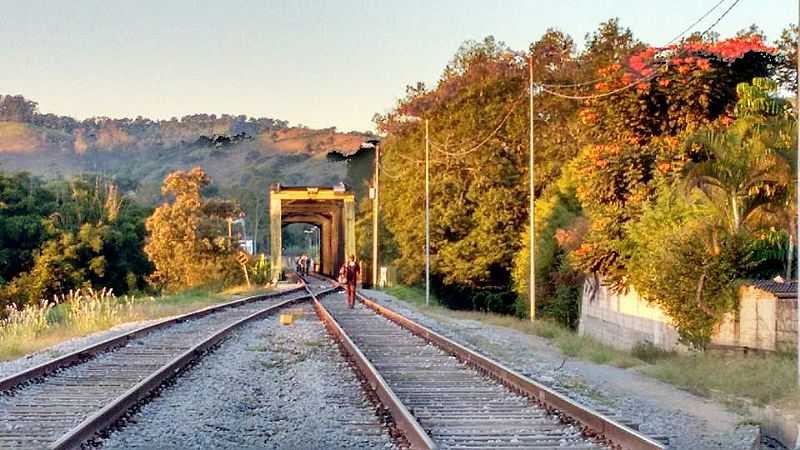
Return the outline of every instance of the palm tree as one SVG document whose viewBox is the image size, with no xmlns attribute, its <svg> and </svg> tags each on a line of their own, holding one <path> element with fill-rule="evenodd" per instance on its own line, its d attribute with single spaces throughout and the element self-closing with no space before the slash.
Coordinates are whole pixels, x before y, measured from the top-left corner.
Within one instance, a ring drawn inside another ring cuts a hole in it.
<svg viewBox="0 0 800 450">
<path fill-rule="evenodd" d="M 687 189 L 701 192 L 710 207 L 717 212 L 716 217 L 723 229 L 731 235 L 735 235 L 744 230 L 750 231 L 763 226 L 776 225 L 789 230 L 791 236 L 795 233 L 789 223 L 793 220 L 792 207 L 793 172 L 786 139 L 788 122 L 781 120 L 764 121 L 753 119 L 740 119 L 725 131 L 707 130 L 699 133 L 688 141 L 688 145 L 701 147 L 704 159 L 687 166 Z"/>
</svg>

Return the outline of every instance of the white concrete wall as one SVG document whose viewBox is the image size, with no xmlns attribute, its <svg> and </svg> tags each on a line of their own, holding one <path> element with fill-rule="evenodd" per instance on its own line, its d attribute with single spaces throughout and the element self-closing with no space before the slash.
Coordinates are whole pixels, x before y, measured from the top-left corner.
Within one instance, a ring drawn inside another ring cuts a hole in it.
<svg viewBox="0 0 800 450">
<path fill-rule="evenodd" d="M 742 286 L 740 293 L 740 307 L 738 312 L 727 314 L 718 328 L 712 340 L 714 344 L 772 350 L 776 350 L 776 310 L 777 298 L 770 293 L 750 286 Z"/>
<path fill-rule="evenodd" d="M 776 346 L 785 348 L 796 349 L 797 347 L 798 326 L 797 311 L 797 299 L 779 299 L 777 304 L 776 311 L 777 318 L 776 321 Z"/>
<path fill-rule="evenodd" d="M 590 277 L 585 282 L 582 298 L 579 334 L 591 336 L 616 348 L 629 349 L 641 342 L 649 342 L 665 350 L 680 350 L 677 332 L 660 308 L 647 302 L 632 288 L 625 294 L 614 294 L 596 278 Z M 796 316 L 789 311 L 797 304 L 792 300 L 779 300 L 770 293 L 750 286 L 744 286 L 741 291 L 740 308 L 738 312 L 726 315 L 712 338 L 712 344 L 725 346 L 746 347 L 767 350 L 773 350 L 792 333 L 796 333 Z"/>
<path fill-rule="evenodd" d="M 623 295 L 614 294 L 597 279 L 591 277 L 586 280 L 582 297 L 579 331 L 580 335 L 588 335 L 618 348 L 629 349 L 641 342 L 649 342 L 664 349 L 673 350 L 678 347 L 678 335 L 676 330 L 668 323 L 668 319 L 658 307 L 648 304 L 632 289 Z"/>
</svg>

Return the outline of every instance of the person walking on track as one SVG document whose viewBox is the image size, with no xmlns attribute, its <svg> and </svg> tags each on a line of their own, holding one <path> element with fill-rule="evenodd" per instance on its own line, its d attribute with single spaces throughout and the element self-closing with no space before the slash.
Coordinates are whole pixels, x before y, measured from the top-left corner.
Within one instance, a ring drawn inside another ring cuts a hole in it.
<svg viewBox="0 0 800 450">
<path fill-rule="evenodd" d="M 355 255 L 351 255 L 349 260 L 345 265 L 345 273 L 347 297 L 348 306 L 353 309 L 355 305 L 356 293 L 356 285 L 360 271 L 359 264 L 356 262 Z"/>
</svg>

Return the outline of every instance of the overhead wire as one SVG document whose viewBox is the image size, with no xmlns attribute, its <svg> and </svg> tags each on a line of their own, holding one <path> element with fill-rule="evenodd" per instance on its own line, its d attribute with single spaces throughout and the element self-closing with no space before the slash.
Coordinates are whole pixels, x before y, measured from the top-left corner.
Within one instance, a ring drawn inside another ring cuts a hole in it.
<svg viewBox="0 0 800 450">
<path fill-rule="evenodd" d="M 611 91 L 600 94 L 580 95 L 575 95 L 565 94 L 548 89 L 540 84 L 534 83 L 531 88 L 537 87 L 541 91 L 557 97 L 575 100 L 588 100 L 602 98 L 614 95 L 638 85 L 651 80 L 657 76 L 658 72 L 654 70 L 651 74 L 644 76 L 632 81 L 626 85 L 615 89 Z M 707 34 L 720 23 L 741 0 L 734 0 L 731 4 L 717 19 L 717 20 L 704 30 L 701 34 L 702 37 Z M 709 12 L 693 24 L 694 25 L 698 23 L 711 12 Z M 722 2 L 720 2 L 713 7 L 711 11 L 715 10 Z M 688 29 L 682 32 L 679 36 L 686 33 Z"/>
<path fill-rule="evenodd" d="M 670 40 L 663 46 L 668 46 L 680 39 L 689 32 L 696 26 L 710 15 L 727 0 L 720 0 L 701 16 Z M 614 78 L 611 76 L 606 76 L 583 82 L 569 83 L 560 84 L 556 83 L 536 83 L 536 85 L 545 89 L 550 88 L 573 88 L 591 85 Z M 724 17 L 740 0 L 734 0 L 727 10 L 709 27 L 701 33 L 701 37 L 705 35 L 719 23 Z M 548 89 L 546 92 L 551 93 Z M 643 79 L 638 81 L 644 81 Z"/>
<path fill-rule="evenodd" d="M 606 77 L 589 81 L 565 84 L 539 83 L 533 83 L 532 88 L 536 87 L 543 92 L 560 98 L 576 100 L 586 100 L 602 98 L 615 95 L 640 84 L 651 80 L 657 76 L 662 67 L 656 68 L 648 66 L 654 72 L 634 80 L 623 86 L 601 94 L 581 95 L 571 95 L 558 92 L 549 88 L 555 88 L 580 87 L 597 83 L 612 78 Z M 453 152 L 446 150 L 447 146 L 439 144 L 432 140 L 431 145 L 435 152 L 451 157 L 459 157 L 467 155 L 476 151 L 491 140 L 502 128 L 519 105 L 524 95 L 520 95 L 512 104 L 502 119 L 494 129 L 476 144 L 466 149 Z M 701 16 L 669 41 L 666 45 L 670 45 L 682 37 L 711 14 L 727 0 L 720 0 Z M 726 10 L 708 27 L 699 36 L 705 36 L 721 22 L 741 0 L 733 0 Z M 395 155 L 407 161 L 417 164 L 424 164 L 425 161 L 398 153 Z M 384 170 L 389 178 L 397 179 L 401 177 L 397 173 L 393 176 Z"/>
<path fill-rule="evenodd" d="M 656 77 L 660 68 L 649 67 L 653 72 L 630 82 L 625 85 L 602 94 L 582 95 L 576 95 L 566 94 L 549 89 L 558 85 L 542 83 L 534 83 L 536 87 L 551 95 L 562 98 L 576 100 L 587 100 L 612 96 L 645 82 L 649 81 Z M 465 150 L 454 152 L 446 150 L 444 146 L 432 141 L 432 146 L 436 152 L 453 157 L 458 157 L 466 155 L 478 150 L 497 134 L 519 104 L 519 99 L 517 99 L 503 119 L 493 131 L 477 144 Z M 671 39 L 666 45 L 671 44 L 684 36 L 721 6 L 726 0 L 720 0 L 692 23 Z M 733 9 L 740 0 L 734 0 L 732 4 L 726 9 L 714 23 L 702 32 L 701 36 L 705 35 L 711 30 Z M 599 82 L 611 78 L 605 77 L 588 82 L 576 83 L 560 86 L 578 87 Z"/>
<path fill-rule="evenodd" d="M 733 2 L 719 18 L 704 31 L 701 35 L 702 36 L 706 35 L 708 33 L 719 24 L 724 17 L 741 1 L 739 0 L 734 0 Z"/>
<path fill-rule="evenodd" d="M 564 94 L 550 90 L 534 83 L 534 86 L 539 88 L 541 91 L 560 98 L 576 100 L 585 100 L 596 99 L 611 96 L 631 88 L 632 87 L 653 79 L 659 72 L 653 72 L 653 73 L 635 80 L 626 85 L 601 94 L 581 95 L 574 95 Z"/>
<path fill-rule="evenodd" d="M 476 151 L 491 140 L 502 128 L 517 108 L 525 96 L 523 92 L 523 95 L 518 96 L 510 106 L 500 122 L 498 123 L 496 127 L 479 142 L 471 147 L 464 150 L 453 152 L 444 149 L 448 146 L 443 146 L 432 141 L 430 142 L 435 151 L 442 154 L 453 157 L 458 157 L 467 155 Z"/>
<path fill-rule="evenodd" d="M 387 176 L 391 179 L 396 180 L 402 179 L 402 175 L 398 172 L 392 174 L 391 171 L 387 170 L 385 166 L 381 160 L 379 159 L 378 163 L 381 170 L 381 173 Z"/>
</svg>

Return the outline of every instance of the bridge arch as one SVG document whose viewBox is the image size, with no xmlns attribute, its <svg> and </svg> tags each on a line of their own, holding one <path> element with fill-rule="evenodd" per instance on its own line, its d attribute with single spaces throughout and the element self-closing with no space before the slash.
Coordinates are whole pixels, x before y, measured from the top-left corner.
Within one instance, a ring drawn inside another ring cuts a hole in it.
<svg viewBox="0 0 800 450">
<path fill-rule="evenodd" d="M 320 272 L 333 277 L 337 268 L 344 263 L 347 255 L 355 254 L 355 194 L 347 190 L 343 183 L 334 187 L 304 186 L 285 187 L 277 184 L 270 186 L 270 257 L 273 280 L 278 280 L 283 269 L 282 246 L 282 229 L 285 225 L 293 223 L 308 223 L 319 227 L 321 231 L 320 238 Z"/>
</svg>

